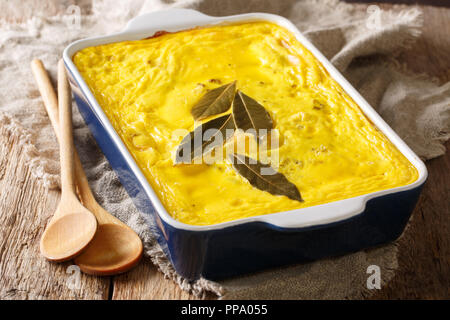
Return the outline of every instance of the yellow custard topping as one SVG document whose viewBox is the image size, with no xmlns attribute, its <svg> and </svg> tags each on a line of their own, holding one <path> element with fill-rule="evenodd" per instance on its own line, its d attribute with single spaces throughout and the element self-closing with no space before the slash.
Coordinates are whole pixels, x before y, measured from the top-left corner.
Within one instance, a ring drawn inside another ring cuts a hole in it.
<svg viewBox="0 0 450 320">
<path fill-rule="evenodd" d="M 307 207 L 409 184 L 418 178 L 418 171 L 381 132 L 368 120 L 357 105 L 330 76 L 318 60 L 286 29 L 268 22 L 252 22 L 239 24 L 198 28 L 137 41 L 129 41 L 85 48 L 74 55 L 74 62 L 106 114 L 171 216 L 181 222 L 194 225 L 209 225 L 237 219 Z M 194 123 L 190 108 L 208 91 L 237 79 L 237 88 L 257 101 L 269 111 L 280 137 L 278 170 L 299 189 L 304 203 L 256 189 L 235 171 L 226 159 L 213 164 L 173 165 L 174 153 L 183 137 L 172 135 L 178 129 L 193 130 L 199 123 Z"/>
</svg>

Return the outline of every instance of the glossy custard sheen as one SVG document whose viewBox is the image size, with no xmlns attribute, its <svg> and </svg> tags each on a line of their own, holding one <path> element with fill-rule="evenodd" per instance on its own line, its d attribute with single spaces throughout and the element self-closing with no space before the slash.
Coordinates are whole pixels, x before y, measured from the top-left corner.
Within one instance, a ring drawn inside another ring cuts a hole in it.
<svg viewBox="0 0 450 320">
<path fill-rule="evenodd" d="M 209 225 L 242 218 L 313 206 L 412 183 L 418 178 L 418 171 L 365 116 L 356 104 L 330 76 L 318 60 L 285 29 L 269 22 L 252 22 L 231 25 L 200 28 L 162 35 L 144 40 L 115 43 L 83 49 L 74 56 L 74 62 L 114 127 L 136 160 L 170 215 L 182 222 L 194 225 Z M 195 123 L 190 112 L 194 104 L 209 90 L 237 79 L 237 88 L 263 105 L 269 112 L 280 135 L 279 158 L 279 171 L 298 187 L 304 202 L 300 202 L 259 190 L 238 174 L 226 160 L 211 164 L 173 165 L 175 151 L 183 136 L 172 135 L 176 129 L 193 130 L 199 123 Z"/>
</svg>

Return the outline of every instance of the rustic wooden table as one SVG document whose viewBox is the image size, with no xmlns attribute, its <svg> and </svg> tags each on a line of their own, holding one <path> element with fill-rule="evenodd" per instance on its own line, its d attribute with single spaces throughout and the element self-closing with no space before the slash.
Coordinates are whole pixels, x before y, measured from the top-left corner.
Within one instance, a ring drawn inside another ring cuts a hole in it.
<svg viewBox="0 0 450 320">
<path fill-rule="evenodd" d="M 82 275 L 78 287 L 72 280 L 76 279 L 71 273 L 70 263 L 56 264 L 48 262 L 39 255 L 38 245 L 40 236 L 47 221 L 56 208 L 59 198 L 59 192 L 45 189 L 31 175 L 25 163 L 23 150 L 13 137 L 0 139 L 0 299 L 195 299 L 195 297 L 181 290 L 172 281 L 165 279 L 146 258 L 135 269 L 124 275 L 104 278 Z M 375 294 L 373 298 L 382 299 L 412 298 L 435 299 L 450 298 L 450 212 L 449 208 L 450 156 L 448 152 L 446 155 L 427 162 L 429 177 L 414 213 L 410 226 L 399 241 L 399 268 L 393 280 Z M 426 73 L 439 79 L 442 83 L 450 80 L 450 8 L 425 6 L 421 6 L 425 20 L 423 37 L 414 46 L 400 57 L 413 71 Z M 389 9 L 391 4 L 379 4 L 382 9 Z M 367 5 L 361 5 L 362 10 Z"/>
</svg>

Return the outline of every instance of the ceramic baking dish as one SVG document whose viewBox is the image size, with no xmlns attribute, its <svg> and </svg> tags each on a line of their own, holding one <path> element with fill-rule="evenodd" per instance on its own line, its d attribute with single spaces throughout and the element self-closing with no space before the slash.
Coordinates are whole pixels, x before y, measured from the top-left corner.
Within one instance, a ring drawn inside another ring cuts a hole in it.
<svg viewBox="0 0 450 320">
<path fill-rule="evenodd" d="M 254 13 L 223 17 L 212 17 L 193 10 L 174 9 L 147 14 L 133 19 L 122 32 L 106 36 L 91 38 L 74 42 L 66 48 L 63 55 L 65 64 L 68 69 L 75 99 L 79 109 L 97 142 L 139 210 L 155 222 L 158 241 L 179 274 L 189 279 L 205 278 L 217 279 L 287 264 L 310 261 L 329 256 L 340 255 L 395 240 L 402 232 L 413 210 L 427 176 L 426 166 L 332 65 L 298 30 L 290 21 L 277 15 Z M 119 136 L 116 132 L 72 61 L 73 54 L 87 47 L 121 41 L 142 39 L 153 35 L 158 31 L 177 31 L 202 26 L 256 20 L 263 20 L 275 23 L 291 31 L 296 37 L 323 65 L 329 73 L 361 108 L 365 115 L 369 118 L 418 170 L 419 178 L 411 184 L 321 205 L 284 212 L 264 215 L 207 226 L 195 226 L 182 223 L 174 219 L 169 215 Z"/>
</svg>

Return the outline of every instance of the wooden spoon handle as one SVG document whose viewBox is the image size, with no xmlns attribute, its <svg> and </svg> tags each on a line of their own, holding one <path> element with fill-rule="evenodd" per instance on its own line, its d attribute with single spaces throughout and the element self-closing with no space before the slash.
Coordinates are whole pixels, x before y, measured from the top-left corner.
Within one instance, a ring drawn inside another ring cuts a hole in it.
<svg viewBox="0 0 450 320">
<path fill-rule="evenodd" d="M 62 195 L 69 193 L 76 194 L 75 190 L 73 153 L 74 149 L 73 143 L 72 110 L 72 99 L 69 85 L 63 60 L 60 60 L 58 64 L 58 92 L 60 132 L 60 151 L 61 179 Z"/>
<path fill-rule="evenodd" d="M 50 78 L 43 65 L 42 61 L 38 59 L 34 59 L 31 63 L 31 67 L 41 95 L 43 99 L 48 115 L 55 130 L 56 135 L 59 143 L 59 125 L 58 102 L 57 97 L 52 85 Z"/>
<path fill-rule="evenodd" d="M 47 112 L 58 141 L 60 137 L 59 120 L 58 101 L 49 76 L 41 60 L 35 58 L 31 63 L 31 67 Z M 74 147 L 74 156 L 75 174 L 76 182 L 82 203 L 90 210 L 96 213 L 95 207 L 96 202 L 89 186 L 88 181 L 77 152 Z"/>
</svg>

